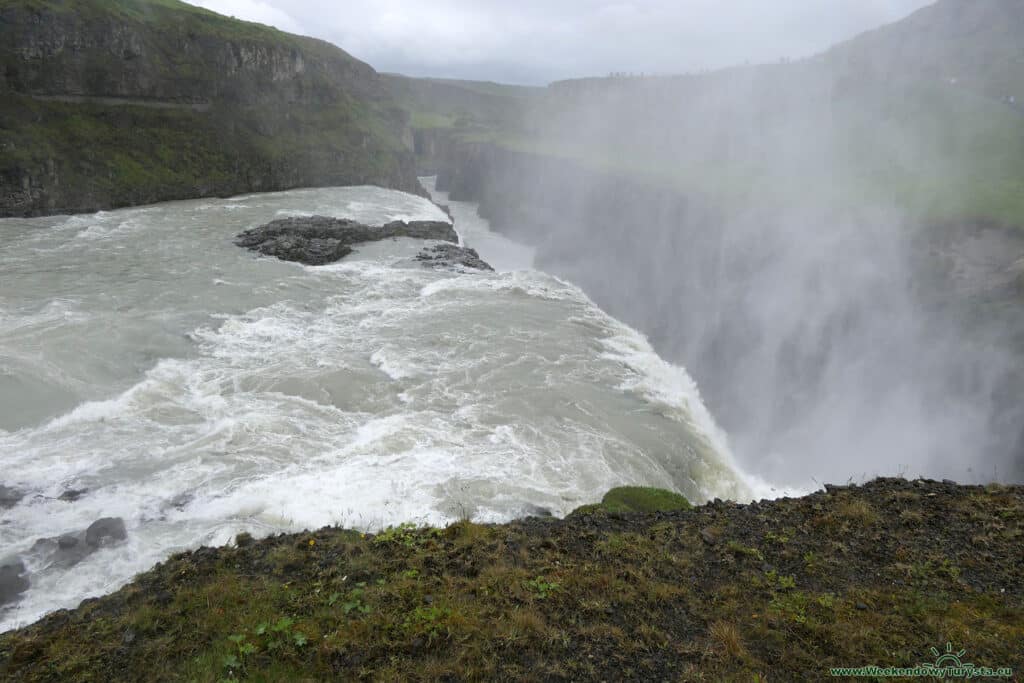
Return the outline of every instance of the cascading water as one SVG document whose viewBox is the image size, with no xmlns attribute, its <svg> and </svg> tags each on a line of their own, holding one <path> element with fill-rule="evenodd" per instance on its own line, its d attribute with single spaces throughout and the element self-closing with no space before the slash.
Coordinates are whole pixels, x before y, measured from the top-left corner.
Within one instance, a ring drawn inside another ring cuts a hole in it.
<svg viewBox="0 0 1024 683">
<path fill-rule="evenodd" d="M 405 239 L 367 244 L 338 264 L 316 268 L 259 258 L 231 244 L 235 233 L 285 215 L 324 214 L 378 224 L 397 219 L 444 219 L 440 210 L 424 199 L 375 187 L 308 190 L 167 204 L 81 216 L 2 221 L 0 312 L 0 482 L 25 496 L 0 514 L 0 556 L 19 555 L 29 568 L 32 585 L 23 598 L 0 611 L 0 630 L 24 624 L 47 612 L 114 589 L 172 552 L 200 545 L 226 543 L 243 530 L 259 535 L 336 524 L 368 530 L 407 521 L 441 524 L 467 514 L 480 521 L 500 521 L 546 509 L 557 515 L 594 500 L 613 485 L 642 484 L 673 488 L 698 502 L 714 497 L 746 499 L 761 491 L 735 471 L 725 442 L 685 371 L 660 360 L 642 336 L 603 313 L 575 286 L 531 269 L 532 251 L 491 233 L 469 206 L 454 205 L 462 237 L 498 269 L 497 273 L 430 271 L 412 260 L 423 243 Z M 128 540 L 100 550 L 70 568 L 52 564 L 32 546 L 39 539 L 79 531 L 103 516 L 124 518 Z M 85 491 L 75 500 L 59 499 L 68 490 Z"/>
</svg>

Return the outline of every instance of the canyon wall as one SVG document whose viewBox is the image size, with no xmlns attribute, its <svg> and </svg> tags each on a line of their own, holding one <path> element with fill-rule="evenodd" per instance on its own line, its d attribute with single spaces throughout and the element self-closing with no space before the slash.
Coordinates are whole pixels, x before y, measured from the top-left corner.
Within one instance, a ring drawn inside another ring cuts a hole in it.
<svg viewBox="0 0 1024 683">
<path fill-rule="evenodd" d="M 171 0 L 83 0 L 79 2 L 18 0 L 0 6 L 0 217 L 79 212 L 172 199 L 331 185 L 373 184 L 421 193 L 407 141 L 406 115 L 398 109 L 375 70 L 328 43 L 229 18 Z"/>
<path fill-rule="evenodd" d="M 1024 265 L 1013 257 L 1024 250 L 1019 234 L 991 224 L 921 225 L 912 217 L 874 206 L 852 215 L 807 208 L 768 209 L 722 206 L 705 197 L 615 172 L 596 170 L 576 161 L 451 138 L 434 153 L 440 168 L 438 187 L 456 200 L 473 200 L 495 229 L 539 248 L 537 267 L 579 284 L 598 305 L 647 334 L 661 355 L 688 367 L 711 410 L 727 430 L 745 466 L 772 480 L 814 477 L 820 482 L 876 473 L 941 473 L 958 479 L 1021 479 L 1024 475 L 1024 373 Z"/>
</svg>

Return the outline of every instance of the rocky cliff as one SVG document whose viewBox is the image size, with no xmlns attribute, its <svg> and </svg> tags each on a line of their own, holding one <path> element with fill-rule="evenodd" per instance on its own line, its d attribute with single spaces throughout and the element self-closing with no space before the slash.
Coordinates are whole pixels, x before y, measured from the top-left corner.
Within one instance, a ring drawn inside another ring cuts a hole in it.
<svg viewBox="0 0 1024 683">
<path fill-rule="evenodd" d="M 373 69 L 329 44 L 234 20 L 172 0 L 3 0 L 0 9 L 0 215 L 12 216 L 84 211 L 170 199 L 327 185 L 374 184 L 420 193 L 412 158 L 403 141 L 407 122 Z"/>
</svg>

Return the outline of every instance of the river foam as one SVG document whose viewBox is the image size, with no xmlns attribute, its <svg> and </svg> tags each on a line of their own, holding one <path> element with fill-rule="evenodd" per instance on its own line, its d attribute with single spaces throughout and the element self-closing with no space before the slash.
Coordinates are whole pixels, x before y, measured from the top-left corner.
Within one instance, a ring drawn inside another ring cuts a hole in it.
<svg viewBox="0 0 1024 683">
<path fill-rule="evenodd" d="M 42 384 L 38 397 L 0 430 L 1 483 L 26 491 L 23 501 L 0 514 L 0 555 L 20 554 L 31 571 L 32 588 L 20 602 L 0 613 L 0 628 L 11 628 L 88 596 L 108 592 L 174 551 L 206 544 L 224 544 L 243 530 L 258 535 L 338 524 L 368 531 L 408 521 L 439 525 L 467 515 L 481 521 L 505 521 L 542 507 L 559 516 L 596 499 L 614 485 L 641 484 L 675 488 L 697 502 L 716 497 L 746 499 L 764 492 L 735 471 L 727 445 L 685 371 L 660 360 L 643 337 L 600 311 L 575 285 L 525 267 L 528 253 L 494 238 L 483 258 L 509 264 L 493 274 L 426 270 L 411 259 L 422 244 L 406 239 L 369 244 L 341 263 L 317 269 L 253 256 L 230 243 L 234 233 L 281 215 L 304 211 L 381 224 L 396 219 L 440 219 L 441 210 L 421 198 L 375 188 L 334 188 L 168 204 L 83 217 L 6 221 L 6 227 L 34 245 L 33 253 L 1 254 L 14 277 L 0 299 L 5 325 L 0 335 L 0 367 Z M 97 518 L 121 516 L 129 529 L 126 543 L 97 552 L 70 570 L 53 566 L 31 550 L 34 540 L 82 529 Z M 87 492 L 74 503 L 58 499 L 69 488 Z M 72 406 L 48 397 L 73 391 Z M 6 393 L 0 399 L 10 406 L 20 398 Z M 469 233 L 486 238 L 479 223 Z"/>
</svg>

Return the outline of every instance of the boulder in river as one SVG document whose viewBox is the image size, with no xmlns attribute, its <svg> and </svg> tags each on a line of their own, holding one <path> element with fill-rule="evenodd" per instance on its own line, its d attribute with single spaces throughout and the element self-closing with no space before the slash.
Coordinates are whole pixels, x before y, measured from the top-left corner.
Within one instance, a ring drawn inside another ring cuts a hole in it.
<svg viewBox="0 0 1024 683">
<path fill-rule="evenodd" d="M 460 267 L 488 271 L 494 270 L 489 264 L 482 260 L 477 252 L 473 249 L 452 244 L 439 244 L 423 249 L 415 258 L 426 266 L 446 268 Z"/>
<path fill-rule="evenodd" d="M 58 500 L 65 502 L 75 502 L 77 501 L 88 493 L 88 489 L 69 489 L 58 495 Z"/>
<path fill-rule="evenodd" d="M 40 539 L 32 546 L 34 552 L 45 556 L 48 563 L 67 568 L 74 566 L 99 549 L 127 539 L 126 526 L 121 518 L 103 518 L 93 523 L 85 530 L 56 537 Z"/>
<path fill-rule="evenodd" d="M 244 232 L 237 236 L 234 244 L 262 254 L 309 265 L 323 265 L 335 262 L 352 252 L 351 245 L 397 237 L 402 237 L 457 242 L 458 237 L 451 223 L 433 221 L 393 222 L 379 227 L 365 225 L 352 220 L 317 216 L 280 219 Z"/>
<path fill-rule="evenodd" d="M 14 488 L 0 485 L 0 509 L 4 509 L 12 507 L 18 503 L 25 496 L 24 492 Z"/>
<path fill-rule="evenodd" d="M 29 588 L 30 584 L 24 562 L 17 556 L 0 560 L 0 606 L 14 601 Z"/>
<path fill-rule="evenodd" d="M 85 537 L 86 543 L 93 547 L 101 547 L 107 544 L 127 539 L 127 534 L 125 524 L 121 518 L 102 518 L 89 526 L 85 533 Z"/>
</svg>

